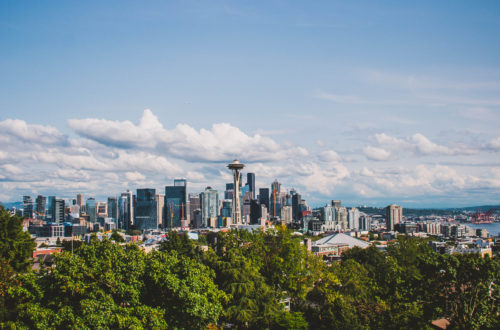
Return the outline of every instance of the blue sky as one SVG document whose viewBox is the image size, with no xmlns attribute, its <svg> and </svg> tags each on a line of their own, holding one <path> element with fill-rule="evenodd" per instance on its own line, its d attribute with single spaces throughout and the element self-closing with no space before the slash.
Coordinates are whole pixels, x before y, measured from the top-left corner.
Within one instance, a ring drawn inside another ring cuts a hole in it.
<svg viewBox="0 0 500 330">
<path fill-rule="evenodd" d="M 222 189 L 229 177 L 222 165 L 239 156 L 256 174 L 258 186 L 268 186 L 276 177 L 288 188 L 295 187 L 315 206 L 332 199 L 342 199 L 348 204 L 383 205 L 392 201 L 409 206 L 458 206 L 500 202 L 500 6 L 499 2 L 420 1 L 412 3 L 397 1 L 113 1 L 21 1 L 1 1 L 0 8 L 0 201 L 16 201 L 24 194 L 55 194 L 68 197 L 80 192 L 100 198 L 145 186 L 160 189 L 175 177 L 186 176 L 194 193 L 209 185 Z"/>
</svg>

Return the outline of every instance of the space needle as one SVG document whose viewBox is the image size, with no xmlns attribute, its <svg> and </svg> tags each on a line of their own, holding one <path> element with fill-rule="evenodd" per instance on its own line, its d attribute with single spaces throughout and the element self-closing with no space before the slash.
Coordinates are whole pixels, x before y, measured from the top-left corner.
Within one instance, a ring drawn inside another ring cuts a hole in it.
<svg viewBox="0 0 500 330">
<path fill-rule="evenodd" d="M 241 218 L 240 194 L 239 188 L 240 184 L 240 173 L 242 169 L 243 169 L 245 165 L 241 163 L 236 159 L 231 163 L 226 166 L 233 172 L 234 186 L 233 203 L 232 207 L 233 219 L 233 223 L 240 225 L 242 223 Z"/>
</svg>

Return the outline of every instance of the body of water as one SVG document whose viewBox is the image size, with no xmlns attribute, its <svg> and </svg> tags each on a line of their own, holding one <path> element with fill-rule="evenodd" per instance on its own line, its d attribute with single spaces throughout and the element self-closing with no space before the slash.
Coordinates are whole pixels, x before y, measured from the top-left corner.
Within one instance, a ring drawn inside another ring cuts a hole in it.
<svg viewBox="0 0 500 330">
<path fill-rule="evenodd" d="M 490 235 L 495 236 L 499 234 L 500 230 L 500 222 L 494 222 L 496 223 L 484 224 L 471 224 L 467 223 L 466 225 L 471 228 L 476 229 L 482 228 L 487 230 L 490 234 Z"/>
</svg>

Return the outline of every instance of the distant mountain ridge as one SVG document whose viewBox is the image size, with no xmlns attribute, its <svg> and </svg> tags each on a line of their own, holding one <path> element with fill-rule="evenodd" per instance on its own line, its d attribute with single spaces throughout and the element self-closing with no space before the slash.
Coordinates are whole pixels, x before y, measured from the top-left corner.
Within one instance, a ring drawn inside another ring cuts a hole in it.
<svg viewBox="0 0 500 330">
<path fill-rule="evenodd" d="M 3 205 L 5 209 L 10 209 L 14 207 L 16 207 L 16 209 L 22 208 L 22 202 L 9 202 L 5 203 L 0 201 L 0 205 Z"/>
</svg>

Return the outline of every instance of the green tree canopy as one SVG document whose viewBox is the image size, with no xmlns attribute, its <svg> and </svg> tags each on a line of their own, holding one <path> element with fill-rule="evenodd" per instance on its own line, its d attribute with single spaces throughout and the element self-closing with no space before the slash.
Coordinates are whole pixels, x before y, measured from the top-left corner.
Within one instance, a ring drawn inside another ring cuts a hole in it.
<svg viewBox="0 0 500 330">
<path fill-rule="evenodd" d="M 23 231 L 22 226 L 22 219 L 18 217 L 10 215 L 8 211 L 7 212 L 1 204 L 0 206 L 0 258 L 5 260 L 12 268 L 15 271 L 23 272 L 28 270 L 31 265 L 31 259 L 34 248 L 35 249 L 36 245 L 34 241 L 28 233 Z"/>
</svg>

